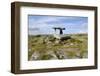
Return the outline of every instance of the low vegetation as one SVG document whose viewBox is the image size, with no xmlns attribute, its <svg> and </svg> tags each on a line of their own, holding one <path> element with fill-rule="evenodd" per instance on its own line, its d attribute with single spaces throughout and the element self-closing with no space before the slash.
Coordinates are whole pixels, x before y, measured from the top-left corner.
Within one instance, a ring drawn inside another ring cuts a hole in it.
<svg viewBox="0 0 100 76">
<path fill-rule="evenodd" d="M 87 48 L 88 50 L 87 43 L 88 45 L 87 41 L 88 42 L 87 34 L 72 34 L 68 35 L 64 35 L 67 37 L 70 37 L 65 39 L 60 39 L 60 40 L 55 38 L 53 35 L 34 35 L 36 36 L 32 35 L 29 35 L 28 38 L 28 60 L 45 60 L 60 59 L 76 59 L 83 58 L 87 58 L 88 52 Z"/>
</svg>

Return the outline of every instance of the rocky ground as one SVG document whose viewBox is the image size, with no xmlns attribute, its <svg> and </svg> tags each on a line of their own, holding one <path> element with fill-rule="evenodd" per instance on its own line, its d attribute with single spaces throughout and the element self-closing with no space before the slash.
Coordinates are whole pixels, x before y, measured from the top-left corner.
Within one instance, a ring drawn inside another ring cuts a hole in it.
<svg viewBox="0 0 100 76">
<path fill-rule="evenodd" d="M 66 38 L 62 39 L 57 39 L 52 36 L 54 35 L 41 35 L 29 36 L 28 39 L 28 60 L 47 60 L 62 59 L 76 59 L 83 58 L 87 58 L 88 52 L 87 42 L 88 42 L 87 34 L 72 34 L 70 35 L 66 35 Z"/>
</svg>

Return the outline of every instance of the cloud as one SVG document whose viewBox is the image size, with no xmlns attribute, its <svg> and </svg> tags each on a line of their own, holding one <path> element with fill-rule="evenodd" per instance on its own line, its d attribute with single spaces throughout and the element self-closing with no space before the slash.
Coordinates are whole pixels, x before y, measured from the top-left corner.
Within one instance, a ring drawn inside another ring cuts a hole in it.
<svg viewBox="0 0 100 76">
<path fill-rule="evenodd" d="M 87 29 L 88 25 L 88 18 L 86 17 L 75 17 L 67 16 L 69 17 L 65 16 L 67 17 L 53 16 L 29 16 L 28 20 L 29 18 L 29 26 L 28 24 L 29 31 L 29 35 L 30 33 L 33 34 L 31 33 L 36 34 L 49 34 L 53 33 L 53 29 L 51 28 L 56 27 L 63 27 L 67 29 L 63 32 L 68 33 L 73 33 L 77 32 L 75 33 L 80 32 L 81 29 L 82 32 L 86 32 L 88 28 Z M 32 29 L 39 29 L 37 30 L 30 30 Z"/>
</svg>

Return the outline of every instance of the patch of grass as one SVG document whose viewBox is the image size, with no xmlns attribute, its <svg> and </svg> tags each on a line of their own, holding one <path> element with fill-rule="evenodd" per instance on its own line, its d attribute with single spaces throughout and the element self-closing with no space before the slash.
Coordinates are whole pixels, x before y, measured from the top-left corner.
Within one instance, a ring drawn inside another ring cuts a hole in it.
<svg viewBox="0 0 100 76">
<path fill-rule="evenodd" d="M 41 55 L 41 60 L 48 60 L 52 58 L 52 56 L 50 55 L 43 55 L 42 57 Z"/>
<path fill-rule="evenodd" d="M 40 55 L 39 59 L 42 60 L 49 60 L 53 57 L 52 56 L 53 53 L 56 57 L 55 51 L 59 51 L 59 50 L 63 52 L 66 56 L 61 58 L 56 58 L 58 59 L 62 59 L 67 58 L 67 59 L 82 58 L 87 58 L 88 52 L 87 47 L 88 49 L 88 44 L 87 46 L 88 41 L 87 34 L 70 34 L 72 35 L 67 35 L 71 37 L 68 39 L 63 40 L 59 40 L 53 37 L 53 35 L 38 35 L 30 36 L 29 34 L 28 39 L 28 49 L 31 51 L 28 51 L 28 60 L 30 60 L 32 56 L 32 55 L 34 52 L 38 52 Z M 57 55 L 60 56 L 60 54 Z"/>
<path fill-rule="evenodd" d="M 69 59 L 75 58 L 76 56 L 76 52 L 74 51 L 71 51 L 67 52 L 67 55 Z"/>
</svg>

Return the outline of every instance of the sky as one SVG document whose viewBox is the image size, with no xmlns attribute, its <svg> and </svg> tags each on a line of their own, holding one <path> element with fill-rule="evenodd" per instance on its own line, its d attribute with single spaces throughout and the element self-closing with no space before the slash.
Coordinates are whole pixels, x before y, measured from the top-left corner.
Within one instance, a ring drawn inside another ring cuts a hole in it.
<svg viewBox="0 0 100 76">
<path fill-rule="evenodd" d="M 87 33 L 88 31 L 88 17 L 84 17 L 72 16 L 52 16 L 38 15 L 28 15 L 28 31 L 29 33 L 27 34 L 32 35 L 47 34 L 54 34 L 55 32 L 56 31 L 52 28 L 55 27 L 61 27 L 62 29 L 62 27 L 66 29 L 64 31 L 63 29 L 63 34 L 72 34 L 83 33 Z M 56 33 L 60 34 L 59 33 L 59 30 L 57 30 Z"/>
</svg>

